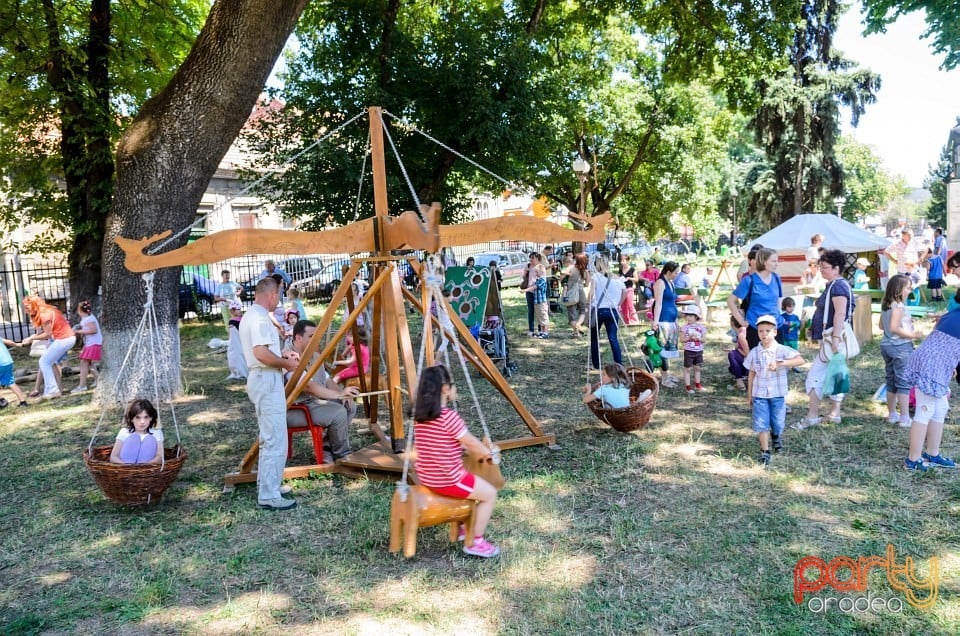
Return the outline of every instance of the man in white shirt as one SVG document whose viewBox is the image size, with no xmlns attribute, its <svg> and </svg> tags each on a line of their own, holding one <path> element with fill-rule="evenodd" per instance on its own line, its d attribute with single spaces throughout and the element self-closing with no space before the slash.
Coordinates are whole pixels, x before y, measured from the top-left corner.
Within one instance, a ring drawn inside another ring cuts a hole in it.
<svg viewBox="0 0 960 636">
<path fill-rule="evenodd" d="M 913 237 L 911 229 L 903 228 L 901 232 L 901 236 L 900 240 L 893 242 L 890 246 L 886 248 L 885 252 L 889 260 L 896 264 L 896 273 L 905 273 L 906 269 L 905 265 L 907 261 L 917 262 L 917 253 L 910 246 Z"/>
<path fill-rule="evenodd" d="M 277 282 L 271 278 L 265 278 L 256 285 L 254 303 L 241 320 L 239 334 L 244 357 L 249 369 L 246 387 L 249 399 L 255 406 L 259 428 L 259 451 L 257 481 L 258 489 L 258 503 L 261 508 L 271 510 L 288 510 L 296 507 L 296 500 L 283 498 L 280 491 L 287 454 L 286 405 L 282 370 L 292 371 L 296 369 L 299 359 L 298 353 L 292 351 L 281 355 L 279 333 L 269 317 L 279 303 L 279 292 Z"/>
<path fill-rule="evenodd" d="M 353 401 L 359 390 L 355 387 L 343 388 L 331 379 L 325 369 L 321 366 L 295 402 L 308 406 L 313 424 L 325 427 L 324 440 L 324 463 L 331 463 L 350 453 L 349 434 L 349 427 L 356 409 Z M 308 320 L 300 320 L 294 325 L 292 340 L 293 351 L 302 356 L 316 330 L 316 324 Z M 287 426 L 305 426 L 304 414 L 299 410 L 287 411 Z"/>
</svg>

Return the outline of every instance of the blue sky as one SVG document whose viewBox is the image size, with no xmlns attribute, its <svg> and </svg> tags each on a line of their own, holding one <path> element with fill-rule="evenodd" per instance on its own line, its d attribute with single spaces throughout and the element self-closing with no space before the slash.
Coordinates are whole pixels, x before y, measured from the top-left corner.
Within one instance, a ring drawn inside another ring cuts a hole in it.
<svg viewBox="0 0 960 636">
<path fill-rule="evenodd" d="M 930 165 L 935 164 L 960 111 L 960 70 L 945 72 L 938 69 L 943 57 L 935 57 L 927 40 L 919 39 L 925 27 L 922 12 L 915 12 L 901 18 L 887 29 L 887 33 L 862 37 L 859 9 L 851 9 L 840 21 L 834 44 L 845 56 L 881 75 L 881 88 L 877 103 L 868 106 L 857 129 L 850 128 L 848 113 L 844 125 L 844 132 L 875 148 L 888 171 L 905 177 L 910 186 L 920 187 Z"/>
</svg>

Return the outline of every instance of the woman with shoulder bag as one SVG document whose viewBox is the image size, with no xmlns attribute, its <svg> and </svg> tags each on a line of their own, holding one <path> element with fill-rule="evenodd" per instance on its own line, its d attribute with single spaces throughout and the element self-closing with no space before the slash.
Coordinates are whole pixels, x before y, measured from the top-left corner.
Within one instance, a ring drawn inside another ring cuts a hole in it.
<svg viewBox="0 0 960 636">
<path fill-rule="evenodd" d="M 626 290 L 622 280 L 611 275 L 607 258 L 599 253 L 594 259 L 594 272 L 590 278 L 590 356 L 592 369 L 600 369 L 599 332 L 601 324 L 606 331 L 614 362 L 622 365 L 622 356 L 618 337 L 619 307 L 626 295 Z"/>
<path fill-rule="evenodd" d="M 572 263 L 567 266 L 564 272 L 566 279 L 566 294 L 563 303 L 566 307 L 568 316 L 568 321 L 575 337 L 583 336 L 583 324 L 586 318 L 588 307 L 587 296 L 585 287 L 590 284 L 590 274 L 587 267 L 588 261 L 586 254 L 581 253 L 576 255 Z"/>
<path fill-rule="evenodd" d="M 792 427 L 798 431 L 821 423 L 819 408 L 823 397 L 823 386 L 832 352 L 840 351 L 845 353 L 844 342 L 845 324 L 851 319 L 853 307 L 853 294 L 850 285 L 842 276 L 842 270 L 846 263 L 846 258 L 843 252 L 836 250 L 828 250 L 822 253 L 819 265 L 821 274 L 827 285 L 815 304 L 816 308 L 812 319 L 811 340 L 821 341 L 821 352 L 814 357 L 806 379 L 805 388 L 809 397 L 808 415 Z M 827 418 L 831 423 L 841 423 L 840 412 L 844 394 L 830 395 L 831 408 Z"/>
<path fill-rule="evenodd" d="M 747 341 L 751 350 L 759 344 L 759 337 L 757 329 L 757 320 L 760 316 L 771 315 L 778 319 L 776 340 L 783 345 L 781 302 L 783 294 L 782 282 L 776 272 L 778 264 L 778 256 L 775 250 L 768 248 L 760 248 L 755 251 L 751 249 L 752 259 L 748 254 L 748 260 L 752 260 L 755 271 L 743 277 L 737 287 L 727 299 L 728 308 L 739 325 L 747 327 Z"/>
<path fill-rule="evenodd" d="M 525 290 L 529 288 L 536 279 L 536 267 L 541 263 L 541 255 L 535 252 L 531 252 L 528 257 L 528 264 L 524 271 L 521 281 L 520 289 Z M 525 291 L 525 297 L 527 308 L 528 332 L 528 336 L 533 337 L 537 332 L 534 317 L 534 293 L 531 291 Z"/>
<path fill-rule="evenodd" d="M 659 276 L 653 286 L 654 303 L 652 329 L 657 332 L 664 343 L 664 349 L 661 354 L 665 360 L 677 358 L 679 354 L 678 345 L 678 327 L 677 323 L 678 313 L 674 281 L 679 273 L 679 263 L 672 261 L 664 263 Z M 661 377 L 661 385 L 671 388 L 675 387 L 678 381 L 676 377 L 670 374 L 666 363 L 663 368 L 663 373 Z"/>
</svg>

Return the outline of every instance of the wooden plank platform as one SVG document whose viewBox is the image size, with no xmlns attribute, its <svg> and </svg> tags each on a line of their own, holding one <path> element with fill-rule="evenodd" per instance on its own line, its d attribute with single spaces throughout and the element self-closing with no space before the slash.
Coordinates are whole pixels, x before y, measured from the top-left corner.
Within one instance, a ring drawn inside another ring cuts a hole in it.
<svg viewBox="0 0 960 636">
<path fill-rule="evenodd" d="M 352 468 L 375 471 L 384 471 L 394 473 L 402 473 L 403 459 L 401 455 L 394 454 L 388 446 L 380 441 L 369 446 L 357 450 L 338 460 L 337 465 Z"/>
</svg>

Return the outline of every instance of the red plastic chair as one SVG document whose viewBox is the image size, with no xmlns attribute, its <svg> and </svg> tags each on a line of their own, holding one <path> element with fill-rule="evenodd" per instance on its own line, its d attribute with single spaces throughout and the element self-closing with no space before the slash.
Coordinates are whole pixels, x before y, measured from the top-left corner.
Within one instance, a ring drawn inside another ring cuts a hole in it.
<svg viewBox="0 0 960 636">
<path fill-rule="evenodd" d="M 313 423 L 308 406 L 303 404 L 293 404 L 288 407 L 288 412 L 297 410 L 303 413 L 306 424 L 302 426 L 292 426 L 288 425 L 287 429 L 288 433 L 288 459 L 292 458 L 293 448 L 293 434 L 297 432 L 310 432 L 312 437 L 316 462 L 318 464 L 324 464 L 323 449 L 323 428 Z"/>
</svg>

